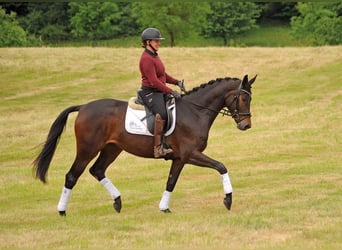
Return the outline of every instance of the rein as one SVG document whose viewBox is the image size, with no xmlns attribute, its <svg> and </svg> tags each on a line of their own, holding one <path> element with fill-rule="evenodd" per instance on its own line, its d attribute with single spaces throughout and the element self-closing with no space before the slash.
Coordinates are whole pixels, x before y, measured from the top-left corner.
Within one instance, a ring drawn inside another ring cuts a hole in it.
<svg viewBox="0 0 342 250">
<path fill-rule="evenodd" d="M 215 110 L 201 105 L 191 102 L 187 100 L 182 99 L 182 101 L 184 101 L 188 103 L 193 105 L 194 106 L 211 111 L 215 113 L 219 113 L 223 115 L 232 116 L 230 111 L 226 107 L 220 110 Z"/>
<path fill-rule="evenodd" d="M 251 117 L 251 113 L 249 112 L 244 113 L 240 112 L 239 111 L 239 100 L 238 102 L 241 92 L 241 91 L 245 93 L 250 97 L 251 95 L 251 93 L 243 89 L 242 88 L 242 80 L 237 90 L 237 92 L 233 99 L 233 100 L 228 107 L 225 107 L 220 110 L 217 110 L 206 107 L 183 99 L 183 101 L 185 101 L 191 104 L 200 108 L 208 110 L 218 114 L 222 114 L 222 116 L 230 116 L 234 119 L 236 119 L 240 116 L 247 116 Z M 234 104 L 235 101 L 235 108 L 233 112 L 232 112 L 230 107 Z"/>
</svg>

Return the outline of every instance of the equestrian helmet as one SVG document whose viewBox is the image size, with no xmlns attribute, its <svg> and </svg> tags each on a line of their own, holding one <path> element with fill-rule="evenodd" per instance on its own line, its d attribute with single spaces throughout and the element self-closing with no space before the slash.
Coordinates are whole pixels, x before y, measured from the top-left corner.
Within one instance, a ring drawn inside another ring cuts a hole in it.
<svg viewBox="0 0 342 250">
<path fill-rule="evenodd" d="M 141 38 L 143 42 L 147 40 L 163 40 L 166 38 L 161 37 L 161 34 L 159 30 L 155 28 L 148 28 L 144 30 L 141 35 Z"/>
</svg>

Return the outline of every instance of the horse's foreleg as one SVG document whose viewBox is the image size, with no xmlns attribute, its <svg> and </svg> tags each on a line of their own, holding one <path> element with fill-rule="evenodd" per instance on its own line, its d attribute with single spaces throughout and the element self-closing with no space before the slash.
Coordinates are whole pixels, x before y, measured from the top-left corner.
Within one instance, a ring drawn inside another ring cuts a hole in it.
<svg viewBox="0 0 342 250">
<path fill-rule="evenodd" d="M 160 211 L 167 213 L 170 213 L 171 212 L 169 208 L 169 204 L 171 197 L 172 192 L 165 190 L 163 193 L 162 198 L 159 204 L 159 207 Z"/>
<path fill-rule="evenodd" d="M 229 211 L 231 209 L 232 201 L 232 194 L 233 190 L 231 182 L 229 177 L 228 172 L 226 173 L 221 175 L 222 179 L 224 195 L 225 193 L 226 197 L 224 199 L 224 204 Z"/>
<path fill-rule="evenodd" d="M 222 182 L 223 186 L 223 190 L 225 195 L 223 202 L 227 209 L 230 210 L 232 203 L 232 194 L 233 190 L 231 182 L 226 167 L 221 163 L 217 161 L 212 159 L 204 154 L 200 152 L 194 152 L 190 158 L 188 162 L 188 163 L 199 166 L 211 168 L 217 170 L 221 175 Z"/>
<path fill-rule="evenodd" d="M 163 193 L 162 198 L 159 204 L 159 209 L 164 212 L 168 213 L 171 212 L 169 208 L 169 204 L 171 197 L 171 195 L 174 189 L 177 182 L 179 176 L 183 168 L 184 164 L 178 160 L 173 160 L 170 170 L 167 182 L 166 189 Z"/>
<path fill-rule="evenodd" d="M 98 158 L 94 164 L 90 169 L 89 171 L 100 183 L 107 191 L 110 195 L 114 201 L 113 205 L 115 210 L 119 213 L 121 210 L 122 206 L 121 199 L 121 195 L 120 191 L 116 188 L 109 178 L 105 177 L 105 172 L 108 167 L 117 157 L 121 152 L 122 150 L 115 145 L 113 144 L 109 144 L 103 149 L 102 149 L 100 154 Z"/>
</svg>

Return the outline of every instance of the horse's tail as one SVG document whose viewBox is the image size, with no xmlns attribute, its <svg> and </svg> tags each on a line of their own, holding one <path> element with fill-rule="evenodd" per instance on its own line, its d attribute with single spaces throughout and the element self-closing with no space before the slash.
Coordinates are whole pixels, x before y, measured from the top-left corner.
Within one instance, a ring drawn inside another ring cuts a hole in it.
<svg viewBox="0 0 342 250">
<path fill-rule="evenodd" d="M 72 106 L 66 109 L 62 112 L 60 114 L 56 119 L 52 125 L 48 134 L 47 139 L 40 153 L 34 161 L 33 165 L 36 171 L 35 172 L 36 178 L 39 178 L 42 182 L 46 183 L 46 175 L 51 161 L 58 143 L 61 135 L 65 127 L 69 113 L 79 111 L 81 105 L 77 106 Z"/>
</svg>

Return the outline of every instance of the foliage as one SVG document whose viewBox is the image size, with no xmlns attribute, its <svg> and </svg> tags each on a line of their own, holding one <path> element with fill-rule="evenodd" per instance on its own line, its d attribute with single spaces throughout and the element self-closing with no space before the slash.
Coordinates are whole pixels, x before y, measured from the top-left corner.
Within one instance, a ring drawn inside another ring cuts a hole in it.
<svg viewBox="0 0 342 250">
<path fill-rule="evenodd" d="M 234 3 L 230 2 L 210 2 L 211 9 L 211 13 L 207 17 L 207 21 L 205 27 L 204 25 L 203 34 L 207 37 L 219 37 L 223 39 L 224 45 L 228 45 L 228 38 L 232 39 L 238 35 L 252 29 L 257 27 L 255 23 L 257 18 L 260 14 L 260 10 L 255 3 L 249 2 L 238 2 Z"/>
<path fill-rule="evenodd" d="M 296 15 L 299 13 L 298 12 L 295 7 L 296 6 L 296 2 L 256 2 L 256 3 L 259 7 L 261 10 L 260 17 L 258 20 L 259 22 L 263 22 L 271 20 L 281 20 L 285 22 L 289 22 L 291 17 Z"/>
<path fill-rule="evenodd" d="M 8 15 L 6 14 L 4 10 L 0 7 L 0 31 L 1 29 L 0 36 L 0 47 L 17 46 L 24 46 L 27 44 L 28 38 L 27 40 L 27 35 L 23 28 L 21 27 L 16 19 L 16 15 L 13 11 Z"/>
<path fill-rule="evenodd" d="M 44 41 L 61 41 L 69 39 L 69 18 L 67 12 L 68 7 L 67 3 L 29 3 L 27 7 L 28 9 L 28 15 L 22 16 L 19 20 L 23 28 L 32 34 Z"/>
<path fill-rule="evenodd" d="M 126 2 L 117 2 L 118 6 L 121 12 L 121 16 L 119 24 L 121 31 L 120 33 L 119 33 L 121 37 L 136 36 L 139 32 L 139 26 L 137 22 L 135 17 L 133 16 L 132 9 L 132 3 Z"/>
<path fill-rule="evenodd" d="M 121 33 L 121 27 L 119 26 L 121 17 L 121 12 L 119 8 L 117 3 L 109 2 L 70 2 L 69 4 L 70 8 L 69 12 L 71 16 L 70 22 L 71 26 L 71 34 L 76 38 L 82 38 L 95 40 L 100 39 L 98 40 L 104 39 L 117 37 L 116 36 Z"/>
<path fill-rule="evenodd" d="M 297 38 L 306 38 L 312 41 L 313 44 L 318 45 L 322 45 L 326 44 L 335 45 L 342 43 L 342 18 L 341 14 L 342 10 L 342 3 L 320 3 L 308 2 L 306 3 L 299 3 L 297 7 L 299 11 L 300 15 L 292 17 L 291 22 L 292 31 L 292 35 Z"/>
<path fill-rule="evenodd" d="M 221 44 L 217 39 L 223 39 L 223 44 L 235 46 L 243 46 L 251 44 L 238 41 L 244 36 L 258 35 L 255 29 L 256 23 L 264 29 L 265 25 L 271 25 L 275 28 L 288 26 L 291 21 L 293 40 L 301 44 L 310 45 L 341 44 L 341 25 L 342 3 L 314 3 L 306 2 L 299 4 L 292 2 L 241 2 L 231 3 L 222 1 L 212 2 L 167 2 L 162 1 L 150 2 L 101 2 L 10 2 L 0 3 L 0 5 L 11 18 L 11 29 L 17 31 L 11 33 L 2 28 L 2 37 L 7 36 L 7 41 L 14 41 L 9 46 L 53 45 L 79 43 L 103 44 L 103 39 L 122 39 L 123 43 L 130 39 L 139 42 L 138 35 L 147 27 L 154 26 L 160 29 L 162 33 L 170 42 L 171 46 L 188 44 L 186 46 L 216 46 Z M 17 42 L 24 36 L 16 35 L 19 31 L 22 35 L 22 28 L 26 33 L 26 42 Z M 276 44 L 284 44 L 282 40 Z M 272 47 L 272 42 L 266 42 Z M 262 36 L 254 39 L 261 40 Z"/>
<path fill-rule="evenodd" d="M 197 26 L 204 22 L 205 15 L 209 10 L 209 4 L 201 2 L 200 3 L 190 2 L 171 2 L 167 3 L 158 1 L 156 2 L 138 2 L 133 5 L 133 14 L 142 30 L 148 27 L 154 27 L 160 29 L 161 33 L 168 37 L 170 40 L 170 46 L 172 47 L 176 45 L 176 39 L 188 37 L 192 30 L 195 30 Z"/>
</svg>

